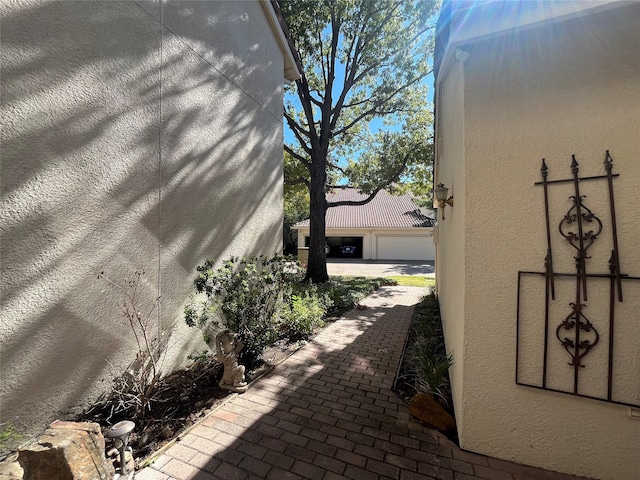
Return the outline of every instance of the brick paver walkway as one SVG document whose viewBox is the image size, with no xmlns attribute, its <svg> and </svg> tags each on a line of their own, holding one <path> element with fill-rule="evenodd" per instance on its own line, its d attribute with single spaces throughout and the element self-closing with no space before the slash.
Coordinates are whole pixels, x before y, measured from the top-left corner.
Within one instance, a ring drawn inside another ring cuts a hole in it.
<svg viewBox="0 0 640 480">
<path fill-rule="evenodd" d="M 365 310 L 353 310 L 327 328 L 311 342 L 251 386 L 247 393 L 236 395 L 181 437 L 180 441 L 161 454 L 153 464 L 136 474 L 136 480 L 291 479 L 329 480 L 333 479 L 374 480 L 382 479 L 497 480 L 566 480 L 575 478 L 462 451 L 454 444 L 437 432 L 426 429 L 411 419 L 406 406 L 391 390 L 414 307 L 425 291 L 414 287 L 385 287 L 364 301 Z"/>
</svg>

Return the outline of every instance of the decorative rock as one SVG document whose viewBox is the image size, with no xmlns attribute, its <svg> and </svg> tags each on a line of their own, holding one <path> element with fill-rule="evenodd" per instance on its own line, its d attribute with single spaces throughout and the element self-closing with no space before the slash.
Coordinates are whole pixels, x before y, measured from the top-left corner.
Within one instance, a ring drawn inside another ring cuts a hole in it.
<svg viewBox="0 0 640 480">
<path fill-rule="evenodd" d="M 23 470 L 18 463 L 17 458 L 17 454 L 13 453 L 7 457 L 7 458 L 0 462 L 0 480 L 23 480 Z"/>
<path fill-rule="evenodd" d="M 442 431 L 454 430 L 456 426 L 455 420 L 430 394 L 424 393 L 416 394 L 410 401 L 409 406 L 409 413 L 436 429 Z"/>
<path fill-rule="evenodd" d="M 97 423 L 83 423 L 55 421 L 50 426 L 35 442 L 19 450 L 18 460 L 24 471 L 24 480 L 107 480 L 113 477 L 113 468 L 105 459 L 105 441 Z"/>
</svg>

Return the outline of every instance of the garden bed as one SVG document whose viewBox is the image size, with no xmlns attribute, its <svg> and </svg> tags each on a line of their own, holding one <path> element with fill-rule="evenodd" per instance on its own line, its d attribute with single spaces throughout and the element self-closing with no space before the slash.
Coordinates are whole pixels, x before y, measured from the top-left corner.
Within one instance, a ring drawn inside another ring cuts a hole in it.
<svg viewBox="0 0 640 480">
<path fill-rule="evenodd" d="M 233 393 L 219 386 L 223 371 L 223 366 L 212 354 L 201 357 L 183 369 L 176 371 L 159 381 L 150 409 L 143 418 L 136 418 L 134 410 L 113 414 L 114 402 L 107 396 L 73 419 L 79 422 L 94 422 L 101 425 L 105 436 L 110 426 L 122 420 L 133 420 L 137 425 L 130 437 L 129 443 L 135 455 L 136 465 L 142 465 L 147 458 L 218 407 Z M 264 352 L 264 362 L 257 368 L 246 372 L 246 379 L 249 383 L 258 378 L 306 344 L 306 341 L 294 342 L 279 341 Z M 322 330 L 317 328 L 311 339 Z"/>
<path fill-rule="evenodd" d="M 130 438 L 130 444 L 134 452 L 136 465 L 142 465 L 153 455 L 191 426 L 203 418 L 225 401 L 231 393 L 218 385 L 222 376 L 223 366 L 211 355 L 199 355 L 196 360 L 186 367 L 169 375 L 158 382 L 149 409 L 142 418 L 137 418 L 133 409 L 118 411 L 112 397 L 106 396 L 72 420 L 95 422 L 102 426 L 104 435 L 109 427 L 121 420 L 134 420 L 136 427 Z M 292 342 L 282 339 L 264 351 L 262 357 L 264 361 L 260 367 L 246 373 L 247 382 L 251 382 L 285 359 L 307 343 L 303 341 Z M 335 309 L 331 312 L 332 316 L 324 319 L 326 324 L 336 320 L 340 315 L 354 306 L 358 298 L 366 297 L 365 284 L 369 284 L 370 293 L 380 286 L 380 279 L 371 279 L 370 283 L 360 278 L 356 279 L 339 279 L 337 289 L 343 291 L 352 301 L 342 303 L 341 309 Z M 407 402 L 416 393 L 415 370 L 405 353 L 394 386 L 394 391 Z M 419 338 L 418 332 L 412 325 L 407 339 L 406 348 L 410 350 Z M 323 328 L 315 328 L 309 339 L 314 338 Z M 416 309 L 417 316 L 422 310 L 419 305 Z"/>
<path fill-rule="evenodd" d="M 445 347 L 438 300 L 433 293 L 424 298 L 415 308 L 411 324 L 408 331 L 402 357 L 392 389 L 408 405 L 417 394 L 430 394 L 444 410 L 454 419 L 455 417 L 448 373 L 449 368 L 453 363 L 453 355 L 447 355 Z M 455 429 L 442 431 L 451 440 L 458 444 L 457 432 Z"/>
<path fill-rule="evenodd" d="M 130 445 L 133 450 L 137 465 L 144 463 L 145 459 L 204 417 L 222 403 L 232 393 L 219 386 L 223 371 L 223 365 L 212 355 L 200 354 L 190 365 L 159 380 L 154 390 L 153 397 L 143 416 L 138 415 L 132 403 L 123 409 L 119 396 L 112 393 L 105 396 L 73 420 L 96 422 L 102 426 L 104 435 L 110 426 L 122 420 L 133 420 L 137 425 L 130 437 Z M 356 277 L 333 278 L 330 283 L 318 287 L 331 296 L 333 301 L 332 308 L 322 322 L 323 326 L 336 320 L 340 315 L 354 307 L 357 302 L 379 288 L 382 285 L 392 283 L 383 279 Z M 246 372 L 246 379 L 249 383 L 295 352 L 321 331 L 322 327 L 315 327 L 305 340 L 292 341 L 284 337 L 264 350 L 261 363 L 253 369 Z"/>
</svg>

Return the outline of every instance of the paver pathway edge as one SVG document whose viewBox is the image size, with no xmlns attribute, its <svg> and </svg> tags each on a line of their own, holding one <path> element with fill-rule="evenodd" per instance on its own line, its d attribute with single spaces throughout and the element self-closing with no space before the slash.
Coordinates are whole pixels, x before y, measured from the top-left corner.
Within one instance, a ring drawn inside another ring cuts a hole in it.
<svg viewBox="0 0 640 480">
<path fill-rule="evenodd" d="M 330 480 L 334 479 L 455 480 L 566 480 L 578 478 L 507 462 L 463 451 L 438 432 L 425 428 L 409 416 L 407 407 L 391 390 L 414 307 L 426 292 L 417 287 L 384 287 L 360 303 L 367 309 L 352 310 L 322 331 L 315 339 L 251 385 L 250 391 L 233 397 L 182 436 L 181 440 L 161 454 L 152 465 L 136 473 L 136 480 L 295 479 Z"/>
</svg>

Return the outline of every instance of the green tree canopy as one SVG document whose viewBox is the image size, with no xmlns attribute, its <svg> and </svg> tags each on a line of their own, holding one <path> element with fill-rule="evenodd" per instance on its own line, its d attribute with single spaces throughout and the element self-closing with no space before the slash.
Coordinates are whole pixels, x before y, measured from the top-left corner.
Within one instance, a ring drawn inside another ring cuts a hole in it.
<svg viewBox="0 0 640 480">
<path fill-rule="evenodd" d="M 299 162 L 291 157 L 286 151 L 284 154 L 284 165 L 285 179 L 283 196 L 284 198 L 284 226 L 285 232 L 288 236 L 288 243 L 293 245 L 294 241 L 291 234 L 291 227 L 298 222 L 303 220 L 309 218 L 309 191 L 307 186 L 308 180 L 301 181 L 301 178 L 308 177 L 308 170 Z M 292 178 L 297 180 L 291 180 Z"/>
<path fill-rule="evenodd" d="M 429 20 L 434 16 L 436 0 L 281 0 L 280 5 L 295 45 L 301 57 L 303 75 L 289 90 L 284 114 L 286 123 L 297 141 L 285 145 L 285 152 L 304 169 L 289 169 L 288 182 L 306 184 L 309 190 L 310 210 L 310 246 L 307 279 L 320 284 L 327 280 L 325 241 L 326 190 L 334 178 L 345 178 L 372 198 L 380 189 L 391 186 L 396 189 L 408 188 L 429 174 L 430 152 L 428 139 L 431 117 L 427 110 L 427 94 L 424 80 L 431 70 L 428 63 L 433 44 Z"/>
</svg>

